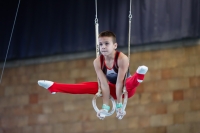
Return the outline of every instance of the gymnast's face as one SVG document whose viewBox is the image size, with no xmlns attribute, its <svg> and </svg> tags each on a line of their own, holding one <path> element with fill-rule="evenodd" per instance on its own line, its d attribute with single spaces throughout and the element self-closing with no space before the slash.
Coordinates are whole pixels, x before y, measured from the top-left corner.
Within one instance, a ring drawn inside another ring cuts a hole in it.
<svg viewBox="0 0 200 133">
<path fill-rule="evenodd" d="M 113 38 L 111 37 L 99 37 L 98 42 L 99 40 L 99 46 L 101 54 L 103 54 L 105 56 L 109 55 L 115 52 L 115 50 L 117 47 L 117 43 L 113 43 Z"/>
</svg>

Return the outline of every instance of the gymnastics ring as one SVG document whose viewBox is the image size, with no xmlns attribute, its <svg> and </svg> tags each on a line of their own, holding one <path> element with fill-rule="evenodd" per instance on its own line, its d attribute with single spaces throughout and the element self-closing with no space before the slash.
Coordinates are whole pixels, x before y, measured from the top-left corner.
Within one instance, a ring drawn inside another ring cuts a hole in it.
<svg viewBox="0 0 200 133">
<path fill-rule="evenodd" d="M 122 97 L 124 94 L 123 102 L 122 106 L 123 104 L 122 108 L 122 111 L 125 112 L 126 104 L 127 106 L 128 96 L 128 92 L 126 90 L 125 85 L 123 90 Z M 122 119 L 124 117 L 122 116 L 121 118 L 121 116 L 117 119 Z M 117 110 L 116 109 L 116 111 L 117 111 Z"/>
<path fill-rule="evenodd" d="M 107 112 L 109 113 L 105 112 L 102 114 L 105 116 L 110 116 L 114 113 L 116 108 L 116 104 L 114 99 L 111 95 L 109 98 L 111 101 L 113 105 L 111 111 Z M 95 110 L 98 114 L 99 110 L 96 104 L 96 100 L 97 98 L 102 96 L 102 94 L 98 94 L 98 92 L 93 98 L 92 102 L 94 110 Z"/>
<path fill-rule="evenodd" d="M 124 112 L 127 104 L 128 98 L 128 91 L 127 93 L 125 86 L 123 90 L 122 97 L 124 95 L 123 105 L 122 108 Z"/>
</svg>

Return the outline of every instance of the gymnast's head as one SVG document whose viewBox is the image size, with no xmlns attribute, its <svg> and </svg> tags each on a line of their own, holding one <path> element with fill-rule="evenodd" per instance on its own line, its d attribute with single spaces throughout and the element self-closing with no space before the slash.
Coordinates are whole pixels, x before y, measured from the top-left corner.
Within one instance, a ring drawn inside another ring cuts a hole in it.
<svg viewBox="0 0 200 133">
<path fill-rule="evenodd" d="M 98 37 L 99 39 L 102 38 L 106 37 L 107 38 L 111 38 L 111 39 L 114 45 L 116 42 L 116 35 L 111 31 L 104 31 L 100 33 Z"/>
</svg>

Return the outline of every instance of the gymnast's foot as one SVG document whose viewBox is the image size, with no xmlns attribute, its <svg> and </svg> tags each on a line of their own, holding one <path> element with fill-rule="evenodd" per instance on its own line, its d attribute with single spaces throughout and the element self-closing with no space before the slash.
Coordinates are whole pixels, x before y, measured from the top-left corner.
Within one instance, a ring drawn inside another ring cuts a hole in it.
<svg viewBox="0 0 200 133">
<path fill-rule="evenodd" d="M 148 67 L 143 65 L 141 67 L 140 65 L 136 71 L 139 75 L 140 74 L 145 75 L 148 70 Z M 144 80 L 138 79 L 137 79 L 139 83 L 140 81 L 140 83 Z"/>
<path fill-rule="evenodd" d="M 47 89 L 52 86 L 54 82 L 46 80 L 38 80 L 38 85 L 46 89 Z M 51 94 L 56 94 L 56 92 L 52 92 Z"/>
</svg>

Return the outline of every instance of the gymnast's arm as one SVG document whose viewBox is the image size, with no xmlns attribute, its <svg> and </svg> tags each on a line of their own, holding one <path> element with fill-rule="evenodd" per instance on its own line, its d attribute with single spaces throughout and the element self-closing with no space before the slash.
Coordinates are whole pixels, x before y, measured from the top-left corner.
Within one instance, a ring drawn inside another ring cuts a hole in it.
<svg viewBox="0 0 200 133">
<path fill-rule="evenodd" d="M 98 57 L 93 61 L 95 62 L 93 62 L 96 73 L 98 78 L 100 82 L 100 84 L 102 91 L 103 99 L 103 103 L 109 105 L 109 99 L 110 91 L 108 83 L 106 77 L 101 68 L 100 59 L 100 57 Z"/>
<path fill-rule="evenodd" d="M 116 90 L 117 102 L 120 103 L 122 102 L 122 91 L 124 83 L 124 78 L 129 66 L 129 60 L 128 58 L 125 54 L 121 53 L 120 53 L 118 60 L 118 75 L 116 85 Z"/>
</svg>

